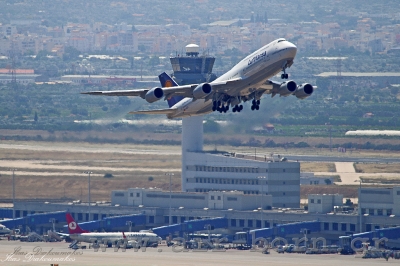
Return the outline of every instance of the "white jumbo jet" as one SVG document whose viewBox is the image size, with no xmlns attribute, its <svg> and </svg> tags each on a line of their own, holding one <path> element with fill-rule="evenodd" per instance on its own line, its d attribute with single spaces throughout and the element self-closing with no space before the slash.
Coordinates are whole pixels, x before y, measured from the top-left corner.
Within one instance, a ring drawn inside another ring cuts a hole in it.
<svg viewBox="0 0 400 266">
<path fill-rule="evenodd" d="M 156 234 L 148 232 L 95 232 L 91 232 L 84 230 L 77 224 L 73 218 L 70 213 L 66 213 L 66 218 L 68 226 L 69 234 L 60 234 L 68 237 L 79 242 L 83 242 L 99 244 L 105 241 L 115 243 L 119 241 L 127 240 L 128 242 L 135 241 L 137 247 L 144 246 L 151 246 L 160 242 L 161 238 L 156 235 Z"/>
<path fill-rule="evenodd" d="M 12 232 L 12 230 L 3 225 L 0 224 L 0 235 L 2 235 L 11 234 Z"/>
<path fill-rule="evenodd" d="M 163 98 L 167 100 L 170 108 L 166 109 L 146 110 L 129 112 L 132 114 L 165 114 L 169 119 L 176 118 L 207 114 L 213 111 L 217 111 L 226 113 L 231 106 L 233 112 L 240 112 L 243 108 L 242 102 L 252 100 L 251 110 L 259 110 L 260 100 L 263 94 L 269 94 L 273 97 L 278 94 L 282 96 L 294 95 L 300 99 L 308 98 L 314 91 L 315 87 L 307 83 L 298 86 L 293 80 L 281 82 L 271 81 L 270 78 L 282 71 L 281 79 L 288 79 L 288 75 L 285 70 L 292 65 L 297 52 L 297 47 L 287 40 L 280 38 L 262 47 L 242 60 L 230 70 L 212 82 L 179 86 L 175 81 L 164 72 L 159 76 L 162 86 L 148 89 L 106 91 L 98 91 L 82 92 L 82 94 L 110 96 L 139 96 L 151 104 Z"/>
</svg>

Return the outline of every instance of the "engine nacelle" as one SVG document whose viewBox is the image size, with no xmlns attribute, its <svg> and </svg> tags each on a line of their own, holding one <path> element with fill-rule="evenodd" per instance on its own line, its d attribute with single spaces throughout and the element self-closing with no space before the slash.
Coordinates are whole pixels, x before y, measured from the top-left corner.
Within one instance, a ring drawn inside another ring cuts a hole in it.
<svg viewBox="0 0 400 266">
<path fill-rule="evenodd" d="M 212 89 L 211 85 L 207 83 L 201 83 L 203 84 L 199 84 L 193 91 L 193 97 L 196 99 L 202 99 L 206 97 L 207 95 L 211 93 Z"/>
<path fill-rule="evenodd" d="M 278 94 L 280 94 L 282 96 L 287 96 L 292 94 L 296 91 L 297 87 L 297 84 L 293 81 L 289 81 L 282 83 L 279 89 Z"/>
<path fill-rule="evenodd" d="M 295 96 L 300 99 L 303 99 L 309 97 L 313 93 L 313 89 L 314 90 L 312 85 L 307 83 L 303 83 L 305 84 L 300 85 L 297 89 L 295 93 Z"/>
<path fill-rule="evenodd" d="M 159 100 L 164 96 L 164 92 L 163 92 L 162 88 L 156 87 L 148 91 L 145 96 L 145 100 L 150 103 L 152 103 Z"/>
</svg>

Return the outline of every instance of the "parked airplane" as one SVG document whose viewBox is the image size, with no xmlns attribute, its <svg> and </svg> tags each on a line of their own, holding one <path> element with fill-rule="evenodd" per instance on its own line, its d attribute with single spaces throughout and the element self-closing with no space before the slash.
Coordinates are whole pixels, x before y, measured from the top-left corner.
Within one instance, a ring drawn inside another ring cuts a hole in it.
<svg viewBox="0 0 400 266">
<path fill-rule="evenodd" d="M 282 38 L 274 41 L 262 47 L 242 60 L 230 70 L 212 82 L 208 83 L 185 85 L 180 86 L 170 77 L 166 73 L 162 73 L 159 77 L 163 86 L 150 89 L 124 90 L 110 91 L 99 91 L 83 92 L 82 94 L 110 96 L 139 96 L 151 104 L 163 98 L 168 100 L 169 108 L 163 109 L 129 112 L 132 114 L 164 114 L 170 119 L 190 116 L 201 115 L 215 111 L 226 113 L 231 106 L 233 112 L 239 112 L 243 110 L 242 102 L 252 100 L 251 110 L 259 110 L 260 100 L 263 94 L 269 94 L 273 97 L 277 94 L 284 96 L 295 95 L 298 99 L 303 99 L 308 97 L 312 94 L 315 87 L 307 83 L 298 86 L 293 80 L 281 82 L 276 82 L 268 79 L 282 71 L 281 79 L 288 79 L 288 75 L 285 70 L 292 65 L 297 52 L 297 46 Z"/>
<path fill-rule="evenodd" d="M 12 232 L 12 230 L 3 225 L 0 224 L 0 235 L 2 235 L 11 234 Z"/>
<path fill-rule="evenodd" d="M 119 241 L 123 241 L 124 239 L 136 241 L 138 246 L 151 246 L 156 243 L 158 244 L 162 239 L 155 234 L 147 232 L 125 232 L 127 233 L 119 232 L 91 232 L 84 230 L 77 224 L 73 218 L 70 213 L 66 213 L 66 219 L 68 224 L 69 236 L 70 238 L 79 242 L 96 243 L 102 243 L 105 241 L 115 243 Z"/>
</svg>

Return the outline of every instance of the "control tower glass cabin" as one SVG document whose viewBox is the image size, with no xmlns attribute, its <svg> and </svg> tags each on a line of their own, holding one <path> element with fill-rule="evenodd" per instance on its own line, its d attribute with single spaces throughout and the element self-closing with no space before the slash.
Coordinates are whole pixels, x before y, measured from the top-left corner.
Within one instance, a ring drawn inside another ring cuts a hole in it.
<svg viewBox="0 0 400 266">
<path fill-rule="evenodd" d="M 199 46 L 195 44 L 190 44 L 186 46 L 186 55 L 184 56 L 177 55 L 176 57 L 171 57 L 170 59 L 173 71 L 174 71 L 173 75 L 178 84 L 181 85 L 194 84 L 206 82 L 210 82 L 216 79 L 216 75 L 212 73 L 212 69 L 215 61 L 214 57 L 204 55 L 199 57 Z"/>
</svg>

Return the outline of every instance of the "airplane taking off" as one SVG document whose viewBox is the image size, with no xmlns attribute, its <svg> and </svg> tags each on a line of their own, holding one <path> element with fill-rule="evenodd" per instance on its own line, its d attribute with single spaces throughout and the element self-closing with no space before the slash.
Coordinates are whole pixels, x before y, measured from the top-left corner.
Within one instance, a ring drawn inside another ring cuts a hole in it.
<svg viewBox="0 0 400 266">
<path fill-rule="evenodd" d="M 158 244 L 162 239 L 155 234 L 147 232 L 125 232 L 127 233 L 119 232 L 90 232 L 82 229 L 75 221 L 71 214 L 67 212 L 66 217 L 69 233 L 70 234 L 62 234 L 70 237 L 70 238 L 79 242 L 95 243 L 99 244 L 105 241 L 114 243 L 125 239 L 130 240 L 134 240 L 138 243 L 137 246 L 150 246 L 154 244 Z"/>
<path fill-rule="evenodd" d="M 241 103 L 252 100 L 251 110 L 259 110 L 260 100 L 263 94 L 269 94 L 273 97 L 278 94 L 282 96 L 294 95 L 300 99 L 308 98 L 313 92 L 316 87 L 306 83 L 298 86 L 294 81 L 290 80 L 282 82 L 271 81 L 270 78 L 282 71 L 281 79 L 288 79 L 288 75 L 285 70 L 292 65 L 297 52 L 297 47 L 290 42 L 280 38 L 262 47 L 242 60 L 230 70 L 212 82 L 179 86 L 174 80 L 165 73 L 163 73 L 159 76 L 162 86 L 148 89 L 106 91 L 99 91 L 83 92 L 82 94 L 110 96 L 139 96 L 151 104 L 163 98 L 167 100 L 170 108 L 153 110 L 137 111 L 129 112 L 132 114 L 164 114 L 170 119 L 206 114 L 215 111 L 226 113 L 231 106 L 233 112 L 240 112 L 244 109 Z"/>
</svg>

